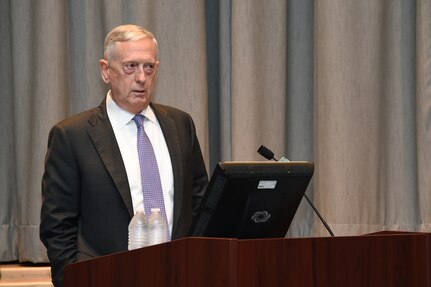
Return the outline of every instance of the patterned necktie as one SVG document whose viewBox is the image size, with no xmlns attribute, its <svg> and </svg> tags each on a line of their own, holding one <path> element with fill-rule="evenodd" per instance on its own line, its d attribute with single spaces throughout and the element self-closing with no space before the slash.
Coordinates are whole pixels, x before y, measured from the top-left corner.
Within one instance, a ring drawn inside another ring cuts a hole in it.
<svg viewBox="0 0 431 287">
<path fill-rule="evenodd" d="M 168 226 L 164 203 L 163 194 L 159 171 L 154 151 L 151 143 L 144 129 L 144 116 L 140 114 L 133 116 L 134 121 L 137 126 L 137 145 L 141 176 L 141 181 L 143 193 L 145 212 L 147 218 L 151 213 L 151 208 L 160 208 L 160 213 L 164 218 L 168 228 Z M 167 228 L 168 240 L 170 240 L 170 235 Z"/>
</svg>

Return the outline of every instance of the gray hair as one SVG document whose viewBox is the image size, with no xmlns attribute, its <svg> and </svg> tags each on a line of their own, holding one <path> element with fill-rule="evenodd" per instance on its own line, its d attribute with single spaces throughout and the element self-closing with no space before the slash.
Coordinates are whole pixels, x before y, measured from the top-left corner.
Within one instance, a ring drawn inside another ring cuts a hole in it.
<svg viewBox="0 0 431 287">
<path fill-rule="evenodd" d="M 104 56 L 106 60 L 113 60 L 113 53 L 116 43 L 119 42 L 136 41 L 148 38 L 152 39 L 156 45 L 157 53 L 156 58 L 158 54 L 158 46 L 157 41 L 154 35 L 149 31 L 140 26 L 136 25 L 123 25 L 115 27 L 106 37 L 104 44 Z"/>
</svg>

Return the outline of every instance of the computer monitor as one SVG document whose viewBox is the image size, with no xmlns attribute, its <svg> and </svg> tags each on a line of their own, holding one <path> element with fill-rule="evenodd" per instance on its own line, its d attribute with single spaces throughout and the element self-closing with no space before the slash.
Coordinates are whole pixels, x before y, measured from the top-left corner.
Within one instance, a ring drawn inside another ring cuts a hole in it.
<svg viewBox="0 0 431 287">
<path fill-rule="evenodd" d="M 205 194 L 189 231 L 189 236 L 204 237 L 215 237 L 244 239 L 261 238 L 281 238 L 285 236 L 306 190 L 314 171 L 314 164 L 310 162 L 282 162 L 259 161 L 255 162 L 228 162 L 218 163 L 214 171 Z"/>
</svg>

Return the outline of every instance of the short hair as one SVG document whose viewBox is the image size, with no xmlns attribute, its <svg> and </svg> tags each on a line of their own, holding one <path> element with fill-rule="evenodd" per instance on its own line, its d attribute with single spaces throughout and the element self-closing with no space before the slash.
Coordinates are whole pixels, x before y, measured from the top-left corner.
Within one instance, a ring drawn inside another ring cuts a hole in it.
<svg viewBox="0 0 431 287">
<path fill-rule="evenodd" d="M 117 42 L 137 41 L 142 39 L 149 38 L 153 40 L 156 46 L 156 59 L 158 55 L 158 46 L 157 41 L 154 35 L 149 31 L 140 26 L 128 24 L 129 25 L 122 25 L 118 26 L 111 30 L 111 32 L 106 36 L 104 44 L 104 56 L 106 60 L 111 60 L 113 56 L 113 51 Z"/>
</svg>

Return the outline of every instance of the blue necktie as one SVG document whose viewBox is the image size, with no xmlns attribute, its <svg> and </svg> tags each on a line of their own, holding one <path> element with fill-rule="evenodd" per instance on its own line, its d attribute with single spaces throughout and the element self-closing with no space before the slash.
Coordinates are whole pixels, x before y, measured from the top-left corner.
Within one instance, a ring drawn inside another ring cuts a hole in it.
<svg viewBox="0 0 431 287">
<path fill-rule="evenodd" d="M 134 121 L 137 126 L 137 145 L 141 176 L 141 181 L 143 193 L 145 212 L 147 218 L 151 213 L 151 208 L 160 208 L 160 214 L 164 217 L 167 227 L 168 241 L 170 238 L 168 224 L 164 203 L 163 194 L 159 171 L 156 158 L 152 145 L 144 129 L 144 116 L 140 114 L 133 116 Z"/>
</svg>

